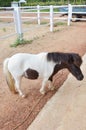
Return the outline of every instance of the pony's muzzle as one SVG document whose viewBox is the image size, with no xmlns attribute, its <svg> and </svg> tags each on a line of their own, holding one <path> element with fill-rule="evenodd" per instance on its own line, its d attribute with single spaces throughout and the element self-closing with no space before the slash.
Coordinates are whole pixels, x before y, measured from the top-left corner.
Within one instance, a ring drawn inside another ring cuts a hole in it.
<svg viewBox="0 0 86 130">
<path fill-rule="evenodd" d="M 79 75 L 78 74 L 77 79 L 81 81 L 81 79 L 82 81 L 84 77 L 82 73 L 81 75 Z"/>
</svg>

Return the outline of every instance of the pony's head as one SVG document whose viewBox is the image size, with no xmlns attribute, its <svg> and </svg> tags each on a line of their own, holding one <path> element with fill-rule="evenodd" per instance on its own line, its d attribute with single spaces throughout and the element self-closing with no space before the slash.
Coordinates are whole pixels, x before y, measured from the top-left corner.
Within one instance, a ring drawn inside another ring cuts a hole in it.
<svg viewBox="0 0 86 130">
<path fill-rule="evenodd" d="M 68 55 L 68 62 L 67 67 L 70 72 L 78 79 L 76 80 L 83 80 L 84 77 L 80 68 L 81 64 L 82 64 L 82 60 L 80 56 L 78 54 L 72 53 Z"/>
<path fill-rule="evenodd" d="M 66 68 L 70 71 L 73 75 L 74 76 L 78 79 L 76 80 L 82 80 L 84 77 L 80 68 L 81 64 L 82 64 L 82 60 L 80 56 L 78 54 L 74 53 L 64 53 L 58 52 L 54 52 L 52 53 L 48 53 L 47 58 L 48 61 L 52 61 L 56 63 L 55 67 L 54 68 L 53 74 L 50 76 L 49 80 L 52 80 L 52 77 L 60 70 Z"/>
</svg>

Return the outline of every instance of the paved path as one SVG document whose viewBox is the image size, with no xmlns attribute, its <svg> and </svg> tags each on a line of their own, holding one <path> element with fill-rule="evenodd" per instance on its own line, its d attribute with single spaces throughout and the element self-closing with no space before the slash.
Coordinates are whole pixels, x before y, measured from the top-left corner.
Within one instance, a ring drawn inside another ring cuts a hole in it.
<svg viewBox="0 0 86 130">
<path fill-rule="evenodd" d="M 47 103 L 38 115 L 37 117 L 29 127 L 27 130 L 86 130 L 86 53 L 83 58 L 83 62 L 84 61 L 81 67 L 85 77 L 83 81 L 77 81 L 70 73 L 67 79 L 61 87 L 56 93 Z"/>
</svg>

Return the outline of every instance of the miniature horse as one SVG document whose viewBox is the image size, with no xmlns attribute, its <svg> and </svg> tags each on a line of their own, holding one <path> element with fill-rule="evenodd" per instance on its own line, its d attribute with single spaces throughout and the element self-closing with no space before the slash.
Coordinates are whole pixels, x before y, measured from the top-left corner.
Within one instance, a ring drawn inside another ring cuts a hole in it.
<svg viewBox="0 0 86 130">
<path fill-rule="evenodd" d="M 24 77 L 30 79 L 36 79 L 41 78 L 43 79 L 42 84 L 42 88 L 41 86 L 40 92 L 43 94 L 45 94 L 45 86 L 47 81 L 49 81 L 49 88 L 52 89 L 53 89 L 52 84 L 53 76 L 60 70 L 66 68 L 78 79 L 76 80 L 82 80 L 84 76 L 83 75 L 81 71 L 80 67 L 82 63 L 82 59 L 81 58 L 78 54 L 74 53 L 69 53 L 53 52 L 47 53 L 49 52 L 44 52 L 42 53 L 36 54 L 20 53 L 16 54 L 9 58 L 5 59 L 3 66 L 3 70 L 6 77 L 6 80 L 11 91 L 16 92 L 17 92 L 23 97 L 25 96 L 22 92 L 20 88 L 21 84 L 21 80 L 23 76 Z"/>
</svg>

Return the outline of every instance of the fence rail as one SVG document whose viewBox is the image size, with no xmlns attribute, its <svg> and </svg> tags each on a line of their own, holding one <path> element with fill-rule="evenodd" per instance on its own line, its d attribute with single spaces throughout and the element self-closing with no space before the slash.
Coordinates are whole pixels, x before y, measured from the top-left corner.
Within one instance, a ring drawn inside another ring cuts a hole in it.
<svg viewBox="0 0 86 130">
<path fill-rule="evenodd" d="M 14 32 L 14 34 L 17 34 L 19 35 L 22 40 L 22 36 L 23 36 L 22 34 L 24 33 L 24 29 L 22 29 L 22 23 L 28 20 L 36 20 L 39 26 L 40 24 L 41 26 L 41 21 L 42 19 L 46 19 L 49 20 L 50 30 L 52 32 L 54 28 L 54 24 L 55 20 L 66 20 L 67 22 L 68 27 L 71 23 L 71 20 L 79 20 L 83 21 L 86 20 L 86 18 L 73 18 L 73 14 L 80 15 L 86 15 L 86 11 L 82 12 L 78 11 L 77 13 L 77 11 L 73 11 L 73 8 L 76 7 L 84 7 L 86 10 L 86 5 L 69 5 L 71 4 L 64 6 L 51 6 L 53 5 L 47 6 L 38 6 L 40 5 L 35 6 L 19 7 L 0 7 L 0 20 L 3 19 L 10 19 L 14 20 L 12 22 L 12 24 L 14 24 L 16 32 Z M 22 16 L 25 14 L 30 14 L 28 15 L 33 14 L 37 16 Z M 59 17 L 59 15 L 63 15 L 63 14 L 65 15 L 66 13 L 67 17 L 66 18 L 62 17 Z M 59 11 L 61 8 L 66 9 L 68 10 L 65 11 Z M 9 16 L 4 15 L 4 13 L 7 14 L 9 14 Z M 6 26 L 8 26 L 8 23 L 5 23 L 7 24 L 3 24 Z M 13 33 L 8 35 L 12 36 L 13 34 Z M 9 25 L 10 27 L 11 22 Z M 7 34 L 6 38 L 8 36 Z M 1 25 L 0 28 L 2 27 Z M 47 13 L 47 17 L 46 15 Z M 29 30 L 28 28 L 27 30 Z M 49 11 L 46 11 L 47 10 Z"/>
</svg>

